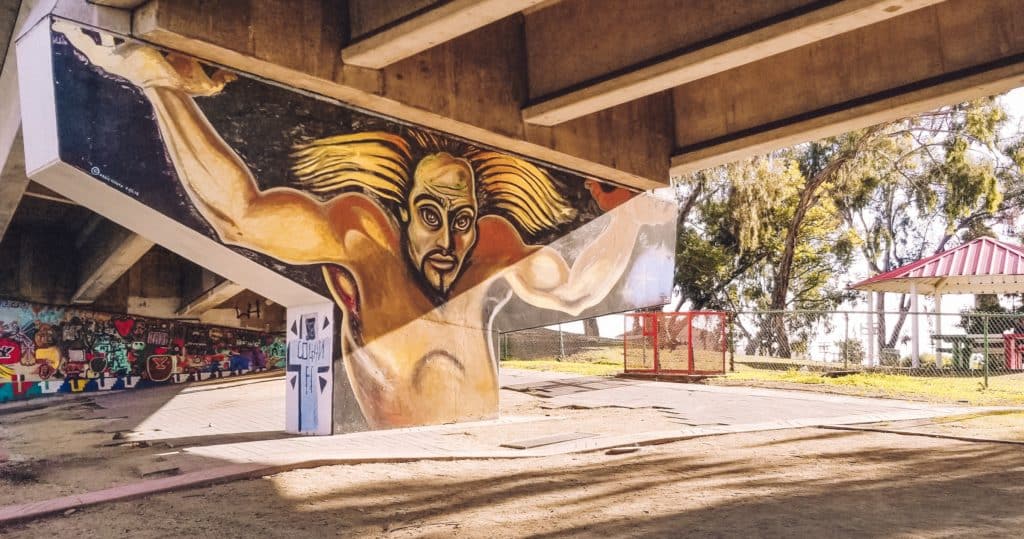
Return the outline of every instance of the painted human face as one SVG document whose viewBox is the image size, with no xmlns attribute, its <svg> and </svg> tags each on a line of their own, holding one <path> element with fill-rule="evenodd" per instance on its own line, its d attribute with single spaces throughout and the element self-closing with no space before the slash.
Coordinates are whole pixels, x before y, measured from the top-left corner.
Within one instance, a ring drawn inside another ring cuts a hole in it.
<svg viewBox="0 0 1024 539">
<path fill-rule="evenodd" d="M 36 333 L 34 339 L 35 343 L 38 348 L 46 348 L 54 346 L 57 342 L 55 330 L 50 324 L 41 324 Z"/>
<path fill-rule="evenodd" d="M 456 158 L 447 153 L 438 153 L 423 158 L 416 168 L 411 189 L 403 216 L 406 226 L 407 251 L 410 261 L 432 288 L 444 296 L 449 292 L 477 238 L 476 220 L 477 216 L 477 203 L 472 169 L 465 159 Z"/>
</svg>

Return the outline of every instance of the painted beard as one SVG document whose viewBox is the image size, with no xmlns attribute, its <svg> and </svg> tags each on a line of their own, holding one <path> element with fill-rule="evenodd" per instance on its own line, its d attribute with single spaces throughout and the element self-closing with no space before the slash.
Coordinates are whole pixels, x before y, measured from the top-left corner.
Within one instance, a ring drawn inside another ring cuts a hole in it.
<svg viewBox="0 0 1024 539">
<path fill-rule="evenodd" d="M 452 285 L 460 273 L 462 262 L 453 254 L 440 249 L 435 249 L 426 253 L 420 262 L 419 272 L 428 286 L 443 298 L 448 296 Z"/>
</svg>

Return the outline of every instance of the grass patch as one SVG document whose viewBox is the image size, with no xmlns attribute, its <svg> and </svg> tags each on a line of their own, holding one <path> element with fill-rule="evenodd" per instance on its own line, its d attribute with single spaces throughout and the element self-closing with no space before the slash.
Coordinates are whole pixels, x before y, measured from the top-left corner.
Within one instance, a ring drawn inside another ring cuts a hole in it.
<svg viewBox="0 0 1024 539">
<path fill-rule="evenodd" d="M 930 377 L 874 373 L 861 373 L 833 378 L 824 377 L 817 373 L 793 370 L 777 371 L 754 369 L 737 365 L 737 372 L 728 373 L 727 381 L 777 382 L 820 385 L 841 388 L 843 393 L 862 394 L 866 395 L 930 400 L 942 402 L 966 402 L 973 405 L 1024 405 L 1024 375 L 1013 375 L 990 377 L 989 388 L 985 389 L 980 378 Z"/>
</svg>

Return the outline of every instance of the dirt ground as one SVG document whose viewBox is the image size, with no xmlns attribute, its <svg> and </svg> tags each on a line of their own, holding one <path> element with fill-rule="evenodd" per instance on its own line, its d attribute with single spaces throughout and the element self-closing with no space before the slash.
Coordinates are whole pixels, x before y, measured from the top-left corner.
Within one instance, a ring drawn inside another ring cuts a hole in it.
<svg viewBox="0 0 1024 539">
<path fill-rule="evenodd" d="M 207 537 L 563 537 L 724 537 L 728 536 L 811 537 L 855 536 L 870 537 L 1013 537 L 1024 528 L 1024 447 L 1005 444 L 979 443 L 875 433 L 802 429 L 697 439 L 649 448 L 627 455 L 589 454 L 540 459 L 433 462 L 339 466 L 289 472 L 267 477 L 95 507 L 12 527 L 4 535 L 12 538 L 93 536 L 142 538 L 180 536 Z"/>
<path fill-rule="evenodd" d="M 89 399 L 66 402 L 52 407 L 13 414 L 0 415 L 0 452 L 7 454 L 0 456 L 0 505 L 29 502 L 106 488 L 140 478 L 136 468 L 158 459 L 157 454 L 168 450 L 160 447 L 116 445 L 115 434 L 105 429 L 113 421 L 109 418 L 93 418 L 94 409 Z"/>
<path fill-rule="evenodd" d="M 534 459 L 442 461 L 321 467 L 87 508 L 0 529 L 3 537 L 262 537 L 729 537 L 733 536 L 772 537 L 1016 537 L 1024 527 L 1024 444 L 956 441 L 946 438 L 815 428 L 708 437 L 650 447 L 623 456 L 594 453 Z M 279 432 L 248 432 L 191 438 L 169 438 L 166 428 L 180 417 L 171 413 L 185 405 L 174 398 L 200 398 L 215 387 L 199 387 L 190 395 L 158 392 L 59 402 L 42 409 L 0 413 L 0 505 L 29 502 L 140 481 L 140 469 L 160 462 L 182 445 L 280 436 Z M 524 438 L 556 432 L 636 432 L 678 428 L 678 420 L 655 409 L 548 409 L 548 401 L 520 393 L 502 391 L 502 415 L 545 417 L 541 422 L 490 426 L 473 432 L 472 436 Z M 1024 441 L 1024 413 L 1013 412 L 877 424 L 866 427 L 922 434 Z M 273 384 L 256 381 L 235 381 L 217 387 L 230 392 L 218 405 L 250 408 L 264 402 L 277 407 L 278 400 L 259 395 Z M 134 424 L 149 438 L 127 442 L 123 431 Z M 205 410 L 198 432 L 218 422 L 211 409 Z"/>
<path fill-rule="evenodd" d="M 173 390 L 162 396 L 158 389 L 134 394 L 128 393 L 50 403 L 48 407 L 13 413 L 0 413 L 0 506 L 37 501 L 98 490 L 143 480 L 142 473 L 158 470 L 167 463 L 180 467 L 171 473 L 186 473 L 225 462 L 184 456 L 178 453 L 182 447 L 286 437 L 272 421 L 267 432 L 184 438 L 166 438 L 166 424 L 163 432 L 152 425 L 159 409 L 175 406 Z M 590 410 L 561 408 L 550 409 L 545 400 L 514 391 L 502 391 L 501 412 L 503 417 L 530 417 L 544 420 L 519 423 L 505 423 L 475 428 L 470 432 L 453 431 L 450 435 L 490 441 L 495 446 L 501 443 L 569 432 L 612 434 L 666 430 L 680 427 L 678 419 L 654 409 L 603 408 Z M 240 389 L 249 392 L 262 391 L 261 383 L 250 380 L 209 386 L 213 390 Z M 262 399 L 257 396 L 242 406 L 279 405 L 278 399 Z M 234 394 L 221 399 L 217 406 L 237 405 Z M 174 422 L 179 416 L 167 416 L 162 422 Z M 146 477 L 160 477 L 161 472 Z M 141 422 L 148 426 L 136 429 Z"/>
</svg>

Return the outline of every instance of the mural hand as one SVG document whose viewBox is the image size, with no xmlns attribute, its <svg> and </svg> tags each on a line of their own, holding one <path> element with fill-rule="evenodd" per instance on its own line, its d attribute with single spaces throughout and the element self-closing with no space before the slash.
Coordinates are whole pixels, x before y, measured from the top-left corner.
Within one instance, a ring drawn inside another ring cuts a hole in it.
<svg viewBox="0 0 1024 539">
<path fill-rule="evenodd" d="M 584 183 L 601 210 L 607 212 L 619 206 L 632 198 L 636 193 L 627 189 L 616 187 L 609 184 L 605 184 L 596 180 L 588 179 Z"/>
<path fill-rule="evenodd" d="M 176 71 L 179 77 L 175 88 L 183 91 L 193 96 L 208 96 L 215 95 L 221 92 L 225 85 L 237 79 L 237 75 L 221 69 L 217 70 L 212 76 L 208 76 L 198 61 L 193 58 L 175 53 L 170 53 L 166 58 L 167 63 Z"/>
<path fill-rule="evenodd" d="M 215 73 L 212 78 L 206 74 L 201 65 L 194 59 L 174 53 L 165 56 L 156 49 L 129 42 L 119 42 L 111 35 L 89 31 L 67 21 L 56 19 L 53 24 L 53 30 L 64 35 L 68 42 L 93 64 L 111 75 L 123 78 L 141 88 L 161 87 L 179 90 L 194 96 L 207 96 L 219 93 L 226 84 L 234 80 L 235 76 L 222 71 Z"/>
<path fill-rule="evenodd" d="M 662 224 L 670 221 L 674 215 L 675 205 L 647 193 L 642 192 L 638 193 L 628 189 L 611 186 L 592 179 L 585 180 L 585 185 L 601 209 L 606 212 L 613 212 L 618 216 L 636 224 Z"/>
<path fill-rule="evenodd" d="M 677 211 L 676 205 L 668 201 L 659 198 L 649 193 L 639 193 L 624 203 L 615 213 L 620 216 L 638 225 L 660 225 L 670 222 L 675 218 Z"/>
</svg>

